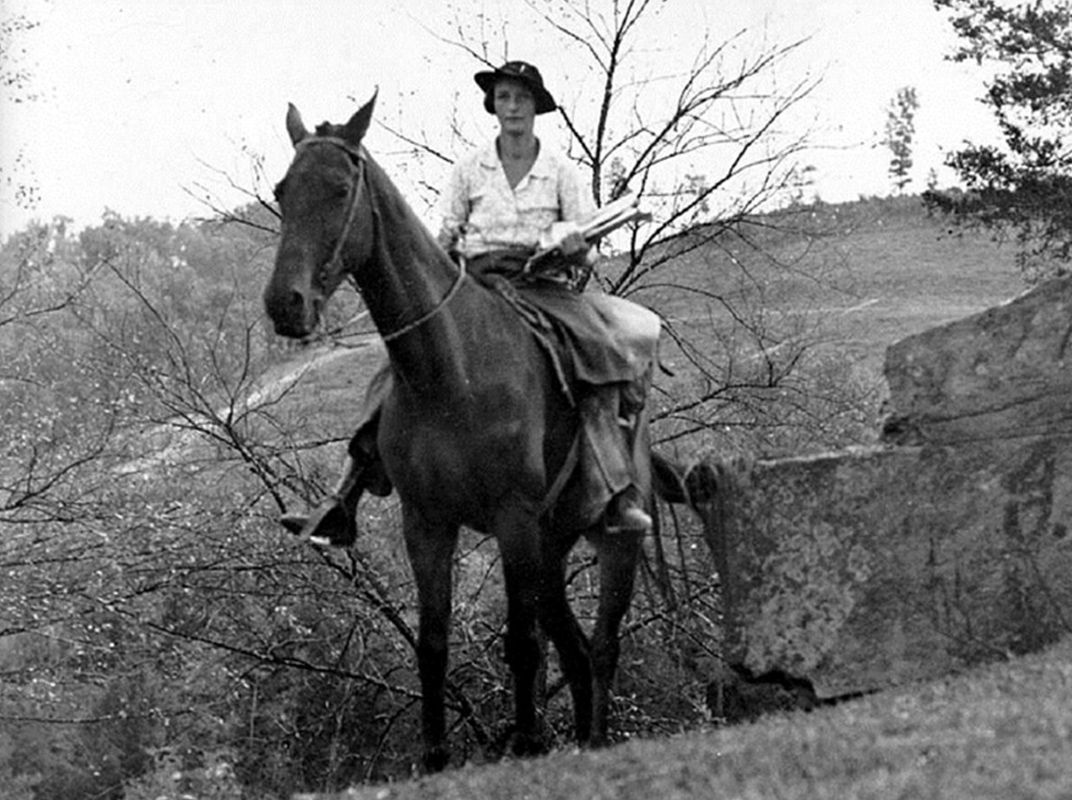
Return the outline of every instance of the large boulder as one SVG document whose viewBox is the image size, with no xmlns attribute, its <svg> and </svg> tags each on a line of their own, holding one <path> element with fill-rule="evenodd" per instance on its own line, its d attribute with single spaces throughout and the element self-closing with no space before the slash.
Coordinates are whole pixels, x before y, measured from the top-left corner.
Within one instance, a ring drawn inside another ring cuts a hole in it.
<svg viewBox="0 0 1072 800">
<path fill-rule="evenodd" d="M 997 438 L 1050 437 L 1072 434 L 1072 371 L 1068 370 L 1072 337 L 1072 279 L 1051 281 L 1010 302 L 905 339 L 888 348 L 884 373 L 890 390 L 889 409 L 883 432 L 885 441 L 904 443 L 962 444 Z"/>
<path fill-rule="evenodd" d="M 701 516 L 723 585 L 728 663 L 737 677 L 779 676 L 782 686 L 806 681 L 820 700 L 938 676 L 977 662 L 1038 649 L 1072 629 L 1072 382 L 1065 356 L 1072 333 L 1072 281 L 1055 281 L 1004 305 L 903 340 L 888 349 L 886 372 L 891 391 L 883 445 L 814 457 L 763 461 L 701 462 L 687 478 L 692 503 Z"/>
</svg>

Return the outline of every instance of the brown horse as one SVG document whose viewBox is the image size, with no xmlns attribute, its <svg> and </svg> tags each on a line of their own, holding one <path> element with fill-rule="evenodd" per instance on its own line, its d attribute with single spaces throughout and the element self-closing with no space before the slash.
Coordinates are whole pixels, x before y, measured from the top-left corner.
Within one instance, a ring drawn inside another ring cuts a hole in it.
<svg viewBox="0 0 1072 800">
<path fill-rule="evenodd" d="M 535 679 L 540 658 L 535 626 L 538 622 L 555 645 L 571 691 L 577 740 L 597 745 L 606 741 L 610 686 L 617 666 L 619 625 L 630 604 L 641 536 L 628 532 L 607 533 L 603 525 L 579 529 L 574 479 L 566 480 L 579 414 L 541 343 L 506 299 L 466 275 L 436 242 L 361 143 L 372 116 L 373 98 L 344 125 L 323 124 L 312 135 L 291 105 L 286 126 L 297 153 L 276 192 L 282 216 L 282 231 L 274 271 L 265 293 L 266 309 L 280 335 L 303 338 L 312 332 L 329 297 L 348 274 L 356 283 L 387 347 L 394 387 L 382 406 L 377 442 L 387 473 L 401 500 L 404 538 L 417 585 L 420 611 L 417 656 L 423 695 L 422 723 L 425 769 L 446 766 L 444 694 L 452 588 L 452 558 L 461 524 L 492 535 L 500 547 L 508 602 L 505 656 L 514 678 L 516 753 L 536 746 Z M 601 597 L 590 642 L 566 601 L 565 558 L 583 533 L 598 551 Z M 639 476 L 651 495 L 646 423 L 641 424 Z"/>
</svg>

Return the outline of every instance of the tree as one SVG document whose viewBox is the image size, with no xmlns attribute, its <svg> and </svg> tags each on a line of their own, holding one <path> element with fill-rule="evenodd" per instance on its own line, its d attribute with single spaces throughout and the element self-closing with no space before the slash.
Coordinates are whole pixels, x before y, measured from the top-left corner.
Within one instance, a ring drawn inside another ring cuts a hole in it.
<svg viewBox="0 0 1072 800">
<path fill-rule="evenodd" d="M 642 197 L 655 222 L 614 243 L 627 262 L 606 288 L 628 296 L 667 261 L 651 252 L 655 247 L 702 225 L 708 226 L 702 241 L 692 239 L 696 247 L 738 227 L 753 214 L 777 205 L 796 189 L 802 173 L 797 157 L 807 145 L 807 129 L 787 135 L 789 113 L 812 91 L 816 82 L 808 77 L 782 83 L 779 75 L 802 42 L 775 44 L 754 42 L 745 31 L 730 32 L 720 40 L 701 27 L 692 40 L 669 47 L 660 34 L 665 0 L 642 0 L 578 3 L 525 1 L 529 13 L 496 20 L 483 13 L 476 24 L 462 8 L 456 11 L 455 37 L 443 41 L 470 54 L 474 65 L 494 67 L 510 57 L 510 31 L 515 28 L 544 30 L 549 51 L 570 64 L 570 89 L 559 90 L 560 118 L 569 135 L 572 156 L 586 172 L 597 207 L 631 190 Z M 411 140 L 418 155 L 440 155 L 451 147 Z M 488 27 L 499 31 L 495 43 L 488 43 Z M 468 137 L 453 128 L 451 135 L 468 141 Z"/>
<path fill-rule="evenodd" d="M 18 40 L 39 25 L 22 14 L 0 18 L 0 106 L 9 103 L 15 104 L 35 101 L 39 96 L 33 87 L 33 75 L 31 67 L 27 64 L 28 53 Z M 17 148 L 14 154 L 8 152 L 4 155 L 13 160 L 9 163 L 0 163 L 0 186 L 12 193 L 16 205 L 30 210 L 37 206 L 39 194 L 32 168 L 23 149 Z"/>
<path fill-rule="evenodd" d="M 913 165 L 912 148 L 915 131 L 914 115 L 919 106 L 915 87 L 907 86 L 899 89 L 895 97 L 889 104 L 885 129 L 886 133 L 883 143 L 891 152 L 891 160 L 889 166 L 889 174 L 896 190 L 899 194 L 911 180 L 909 173 Z"/>
<path fill-rule="evenodd" d="M 1018 245 L 1017 261 L 1028 280 L 1068 272 L 1072 251 L 1072 153 L 1068 142 L 1072 129 L 1072 8 L 1066 0 L 1042 0 L 1014 5 L 996 0 L 934 0 L 937 9 L 949 12 L 951 24 L 962 41 L 949 58 L 958 62 L 972 61 L 992 71 L 982 102 L 993 112 L 1003 139 L 1003 146 L 969 143 L 946 159 L 962 180 L 966 191 L 925 193 L 928 207 L 948 214 L 958 224 L 988 228 L 998 237 L 1013 236 Z"/>
<path fill-rule="evenodd" d="M 654 219 L 619 233 L 601 249 L 612 258 L 599 269 L 602 288 L 652 307 L 663 315 L 665 330 L 689 365 L 655 422 L 660 440 L 719 431 L 716 444 L 725 450 L 727 435 L 749 449 L 767 446 L 790 429 L 805 437 L 817 433 L 817 425 L 787 425 L 778 397 L 805 398 L 804 369 L 818 336 L 795 316 L 773 308 L 771 300 L 788 281 L 799 281 L 804 292 L 838 292 L 830 265 L 822 263 L 822 229 L 805 213 L 770 216 L 768 211 L 792 203 L 808 180 L 808 168 L 798 160 L 808 147 L 808 130 L 794 115 L 816 84 L 803 70 L 797 80 L 785 80 L 801 42 L 773 43 L 741 30 L 718 32 L 697 24 L 688 34 L 668 38 L 661 15 L 673 13 L 673 5 L 659 0 L 602 0 L 585 3 L 527 1 L 505 12 L 472 14 L 467 3 L 454 6 L 454 22 L 440 40 L 468 56 L 472 68 L 494 67 L 513 57 L 510 36 L 540 40 L 555 59 L 540 64 L 560 103 L 558 122 L 574 159 L 586 175 L 597 207 L 631 190 Z M 404 143 L 409 165 L 424 163 L 442 174 L 444 161 L 477 138 L 458 122 L 466 117 L 454 112 L 439 136 L 411 135 L 421 124 L 401 120 L 386 127 Z M 709 305 L 710 314 L 702 320 L 678 320 L 673 313 L 684 293 Z M 800 246 L 786 244 L 795 235 Z"/>
<path fill-rule="evenodd" d="M 297 786 L 340 787 L 375 774 L 396 775 L 408 768 L 412 721 L 398 720 L 418 696 L 406 660 L 414 636 L 405 610 L 406 580 L 373 546 L 335 557 L 291 541 L 274 520 L 287 494 L 310 500 L 322 494 L 339 454 L 325 452 L 324 443 L 343 447 L 343 431 L 332 441 L 309 419 L 311 410 L 281 412 L 302 374 L 265 380 L 273 355 L 264 336 L 260 281 L 272 252 L 270 236 L 251 227 L 159 223 L 106 214 L 102 224 L 74 236 L 63 222 L 29 227 L 0 248 L 1 419 L 6 432 L 0 454 L 0 726 L 17 734 L 11 747 L 0 736 L 0 775 L 9 774 L 13 792 L 37 783 L 39 796 L 83 798 L 120 795 L 123 783 L 156 795 L 171 776 L 180 774 L 187 794 L 197 779 L 224 798 L 216 771 L 230 768 L 244 783 L 282 795 Z M 481 720 L 469 712 L 470 728 L 480 731 Z"/>
</svg>

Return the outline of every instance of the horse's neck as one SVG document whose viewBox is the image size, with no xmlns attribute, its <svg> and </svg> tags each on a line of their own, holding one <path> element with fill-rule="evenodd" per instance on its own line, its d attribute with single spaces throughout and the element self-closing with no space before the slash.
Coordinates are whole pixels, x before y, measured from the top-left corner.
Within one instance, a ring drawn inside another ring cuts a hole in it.
<svg viewBox="0 0 1072 800">
<path fill-rule="evenodd" d="M 458 278 L 458 269 L 437 243 L 381 168 L 370 160 L 366 166 L 374 245 L 369 263 L 357 272 L 356 278 L 371 316 L 386 342 L 392 365 L 410 386 L 434 392 L 449 391 L 450 386 L 464 383 L 458 353 L 457 319 L 458 303 L 448 299 Z"/>
</svg>

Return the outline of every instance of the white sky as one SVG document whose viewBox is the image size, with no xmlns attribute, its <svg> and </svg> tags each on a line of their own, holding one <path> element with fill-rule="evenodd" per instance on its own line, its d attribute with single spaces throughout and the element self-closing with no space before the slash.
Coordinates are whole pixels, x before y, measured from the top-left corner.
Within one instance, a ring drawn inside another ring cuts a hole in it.
<svg viewBox="0 0 1072 800">
<path fill-rule="evenodd" d="M 0 15 L 24 14 L 41 25 L 18 39 L 40 101 L 16 104 L 0 97 L 0 165 L 8 172 L 21 151 L 41 192 L 41 204 L 31 213 L 17 207 L 7 190 L 0 188 L 0 239 L 32 219 L 64 215 L 81 225 L 99 223 L 103 211 L 175 220 L 207 214 L 208 208 L 189 193 L 206 184 L 229 206 L 244 202 L 222 176 L 251 187 L 248 151 L 265 156 L 268 178 L 280 178 L 292 153 L 283 125 L 287 101 L 296 102 L 310 127 L 324 119 L 344 121 L 355 108 L 352 97 L 365 98 L 379 85 L 378 116 L 389 121 L 421 119 L 429 136 L 445 140 L 454 101 L 477 136 L 494 133 L 493 120 L 481 111 L 472 58 L 431 34 L 453 35 L 453 11 L 460 7 L 475 24 L 480 10 L 514 19 L 524 0 L 219 0 L 0 0 Z M 811 36 L 777 76 L 788 83 L 809 75 L 823 80 L 801 112 L 813 120 L 812 150 L 800 160 L 817 168 L 815 191 L 826 201 L 889 193 L 888 150 L 880 144 L 888 105 L 900 87 L 915 86 L 919 97 L 913 190 L 922 190 L 929 169 L 935 168 L 943 185 L 952 179 L 941 167 L 942 154 L 969 140 L 993 138 L 993 120 L 976 99 L 983 91 L 979 72 L 942 60 L 956 42 L 944 18 L 925 0 L 668 0 L 649 58 L 688 51 L 704 28 L 718 42 L 745 28 L 757 38 L 780 44 Z M 534 61 L 561 102 L 570 98 L 570 64 L 517 27 L 509 28 L 510 56 Z M 388 134 L 374 129 L 369 144 L 377 154 L 395 145 Z M 420 176 L 434 185 L 445 176 L 432 174 Z M 491 59 L 503 54 L 497 43 Z M 492 28 L 488 40 L 501 38 Z"/>
</svg>

